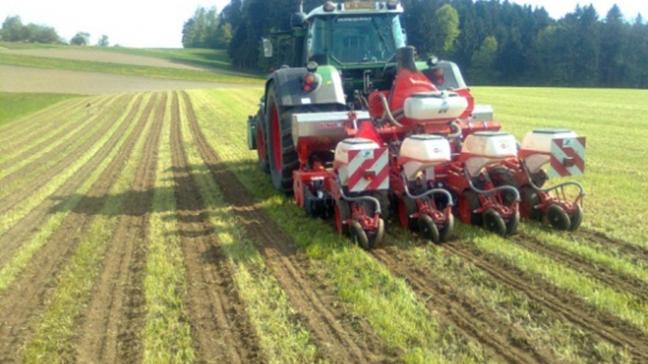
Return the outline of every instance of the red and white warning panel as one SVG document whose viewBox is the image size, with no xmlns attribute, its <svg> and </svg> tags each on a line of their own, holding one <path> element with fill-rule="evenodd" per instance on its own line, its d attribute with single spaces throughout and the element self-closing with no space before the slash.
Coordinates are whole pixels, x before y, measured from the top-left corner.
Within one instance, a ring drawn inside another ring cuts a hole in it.
<svg viewBox="0 0 648 364">
<path fill-rule="evenodd" d="M 386 190 L 389 186 L 389 182 L 388 153 L 387 148 L 379 148 L 370 150 L 355 150 L 349 151 L 350 162 L 348 168 L 349 176 L 347 184 L 350 192 L 358 192 L 378 190 Z"/>
<path fill-rule="evenodd" d="M 585 170 L 585 157 L 586 137 L 574 137 L 572 138 L 567 138 L 553 139 L 550 152 L 551 156 L 548 171 L 549 177 L 581 176 Z"/>
</svg>

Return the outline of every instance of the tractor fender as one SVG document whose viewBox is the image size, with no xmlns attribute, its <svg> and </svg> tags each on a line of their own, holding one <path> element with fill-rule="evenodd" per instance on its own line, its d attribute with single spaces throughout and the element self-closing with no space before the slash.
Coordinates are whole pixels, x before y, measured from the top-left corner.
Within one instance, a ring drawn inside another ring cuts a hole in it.
<svg viewBox="0 0 648 364">
<path fill-rule="evenodd" d="M 305 91 L 303 85 L 304 76 L 308 73 L 306 67 L 286 68 L 282 68 L 277 70 L 271 74 L 266 82 L 265 96 L 266 98 L 270 87 L 274 87 L 277 95 L 277 101 L 280 106 L 289 107 L 308 105 L 335 104 L 345 105 L 345 97 L 340 74 L 335 67 L 329 66 L 319 66 L 316 72 L 317 83 L 315 88 L 310 91 Z"/>
</svg>

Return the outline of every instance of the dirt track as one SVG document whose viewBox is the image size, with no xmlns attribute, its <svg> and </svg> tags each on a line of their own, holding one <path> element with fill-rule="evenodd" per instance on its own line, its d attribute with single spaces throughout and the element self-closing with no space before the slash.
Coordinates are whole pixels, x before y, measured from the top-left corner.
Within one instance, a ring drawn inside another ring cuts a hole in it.
<svg viewBox="0 0 648 364">
<path fill-rule="evenodd" d="M 126 76 L 111 74 L 34 68 L 0 65 L 0 77 L 3 81 L 0 85 L 0 91 L 7 92 L 28 92 L 61 93 L 89 95 L 108 94 L 123 92 L 161 91 L 168 90 L 240 87 L 242 85 L 232 85 L 223 83 L 159 79 L 134 76 Z"/>
<path fill-rule="evenodd" d="M 256 337 L 245 313 L 245 309 L 233 279 L 232 267 L 222 250 L 214 232 L 214 227 L 209 223 L 207 213 L 198 188 L 191 173 L 183 145 L 181 127 L 178 95 L 174 94 L 172 105 L 171 145 L 176 195 L 176 213 L 178 221 L 178 234 L 181 238 L 182 249 L 184 253 L 189 285 L 188 307 L 194 333 L 197 337 L 198 351 L 202 360 L 208 362 L 223 362 L 238 363 L 257 362 L 261 360 Z"/>
<path fill-rule="evenodd" d="M 153 116 L 151 129 L 147 135 L 142 158 L 139 164 L 135 178 L 132 184 L 132 192 L 125 199 L 118 225 L 108 246 L 102 272 L 97 283 L 90 303 L 82 319 L 84 323 L 81 331 L 82 335 L 77 345 L 78 350 L 77 357 L 78 362 L 140 362 L 142 350 L 138 331 L 143 327 L 144 305 L 143 284 L 144 268 L 146 260 L 146 243 L 156 175 L 157 158 L 167 98 L 166 94 L 157 102 Z"/>
<path fill-rule="evenodd" d="M 256 207 L 254 201 L 240 181 L 223 165 L 213 149 L 208 144 L 198 125 L 196 116 L 188 96 L 183 92 L 183 98 L 186 103 L 190 129 L 195 140 L 202 158 L 225 197 L 226 202 L 235 207 L 236 214 L 246 221 L 245 230 L 252 240 L 259 243 L 258 247 L 266 259 L 266 263 L 288 296 L 292 306 L 302 315 L 304 323 L 315 337 L 319 348 L 327 359 L 337 362 L 351 362 L 384 360 L 389 354 L 384 351 L 374 333 L 360 319 L 358 327 L 354 327 L 351 323 L 352 318 L 338 308 L 330 294 L 321 288 L 308 273 L 310 269 L 307 259 L 293 247 L 292 239 L 283 232 L 260 208 Z"/>
<path fill-rule="evenodd" d="M 107 194 L 117 178 L 126 161 L 130 156 L 135 144 L 146 124 L 149 115 L 144 118 L 140 118 L 135 128 L 117 154 L 88 193 L 80 202 L 78 206 L 79 212 L 71 211 L 66 217 L 61 226 L 54 234 L 43 248 L 36 253 L 27 269 L 13 284 L 14 289 L 9 289 L 0 299 L 0 362 L 11 362 L 19 358 L 18 351 L 32 329 L 28 322 L 41 312 L 49 291 L 52 287 L 51 282 L 56 278 L 56 274 L 74 251 L 84 233 L 96 214 L 101 210 Z M 128 123 L 132 122 L 138 109 L 134 107 L 126 118 Z"/>
</svg>

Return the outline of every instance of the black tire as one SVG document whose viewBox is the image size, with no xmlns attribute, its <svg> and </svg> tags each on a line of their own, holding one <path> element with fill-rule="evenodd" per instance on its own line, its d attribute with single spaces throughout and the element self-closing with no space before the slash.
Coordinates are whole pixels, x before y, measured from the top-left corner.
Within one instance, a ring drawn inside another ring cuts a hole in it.
<svg viewBox="0 0 648 364">
<path fill-rule="evenodd" d="M 572 224 L 571 220 L 569 216 L 561 206 L 553 204 L 547 209 L 547 219 L 550 224 L 557 230 L 568 230 Z"/>
<path fill-rule="evenodd" d="M 517 229 L 520 221 L 520 215 L 519 210 L 516 210 L 512 217 L 509 220 L 506 224 L 506 235 L 513 235 L 517 233 Z"/>
<path fill-rule="evenodd" d="M 272 84 L 268 90 L 266 106 L 266 115 L 268 155 L 270 171 L 273 185 L 278 190 L 285 193 L 290 193 L 293 187 L 292 172 L 299 167 L 298 157 L 294 147 L 291 132 L 291 125 L 292 109 L 282 107 L 278 104 L 276 92 Z"/>
<path fill-rule="evenodd" d="M 375 232 L 372 233 L 368 235 L 369 241 L 369 249 L 373 249 L 380 245 L 382 242 L 384 237 L 385 227 L 385 223 L 384 221 L 381 217 L 378 222 L 378 226 Z"/>
<path fill-rule="evenodd" d="M 436 244 L 440 242 L 440 234 L 435 222 L 430 216 L 423 214 L 417 219 L 418 230 L 420 234 L 423 238 L 432 242 Z"/>
<path fill-rule="evenodd" d="M 349 229 L 349 233 L 351 240 L 362 248 L 369 251 L 372 247 L 369 238 L 359 222 L 354 220 L 350 223 L 348 227 Z"/>
<path fill-rule="evenodd" d="M 505 186 L 509 186 L 517 188 L 512 175 L 508 169 L 504 167 L 499 166 L 492 168 L 489 172 L 489 176 L 495 187 Z M 507 204 L 512 204 L 515 200 L 516 195 L 512 192 L 507 190 L 502 192 L 503 201 Z"/>
<path fill-rule="evenodd" d="M 571 223 L 569 229 L 569 230 L 574 231 L 578 229 L 582 223 L 583 219 L 583 212 L 581 207 L 577 205 L 576 212 L 571 215 L 570 217 Z"/>
<path fill-rule="evenodd" d="M 265 173 L 269 173 L 270 171 L 268 156 L 268 144 L 266 121 L 259 117 L 257 119 L 257 130 L 255 138 L 256 138 L 257 150 L 258 164 L 260 169 Z"/>
<path fill-rule="evenodd" d="M 448 216 L 448 219 L 445 226 L 440 230 L 439 231 L 439 236 L 440 242 L 447 242 L 452 235 L 454 230 L 454 216 L 451 212 Z"/>
<path fill-rule="evenodd" d="M 503 219 L 499 213 L 492 209 L 488 209 L 483 213 L 483 217 L 484 227 L 488 230 L 501 236 L 506 236 L 507 232 L 507 228 L 506 224 Z"/>
<path fill-rule="evenodd" d="M 308 216 L 313 217 L 318 217 L 318 211 L 315 198 L 309 188 L 305 184 L 302 186 L 302 190 L 304 201 L 304 209 Z"/>
<path fill-rule="evenodd" d="M 521 202 L 529 211 L 529 219 L 538 221 L 542 221 L 543 216 L 542 211 L 538 208 L 534 208 L 540 203 L 540 199 L 538 194 L 532 187 L 526 186 L 520 189 Z"/>
</svg>

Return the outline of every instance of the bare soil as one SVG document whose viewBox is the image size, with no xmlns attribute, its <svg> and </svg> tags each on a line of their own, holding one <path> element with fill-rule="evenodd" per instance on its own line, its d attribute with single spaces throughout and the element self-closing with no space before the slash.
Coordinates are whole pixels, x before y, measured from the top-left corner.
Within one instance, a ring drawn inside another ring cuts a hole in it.
<svg viewBox="0 0 648 364">
<path fill-rule="evenodd" d="M 239 85 L 222 83 L 159 79 L 134 76 L 128 76 L 91 72 L 83 72 L 49 69 L 45 69 L 0 65 L 0 91 L 9 92 L 33 92 L 79 94 L 87 95 L 110 94 L 124 92 L 156 91 L 190 89 L 202 89 L 236 87 L 242 87 Z"/>
<path fill-rule="evenodd" d="M 37 48 L 33 49 L 6 49 L 0 51 L 9 54 L 20 55 L 76 60 L 134 65 L 196 70 L 204 70 L 204 68 L 189 65 L 159 58 L 100 50 L 89 48 L 85 49 L 79 48 Z"/>
</svg>

